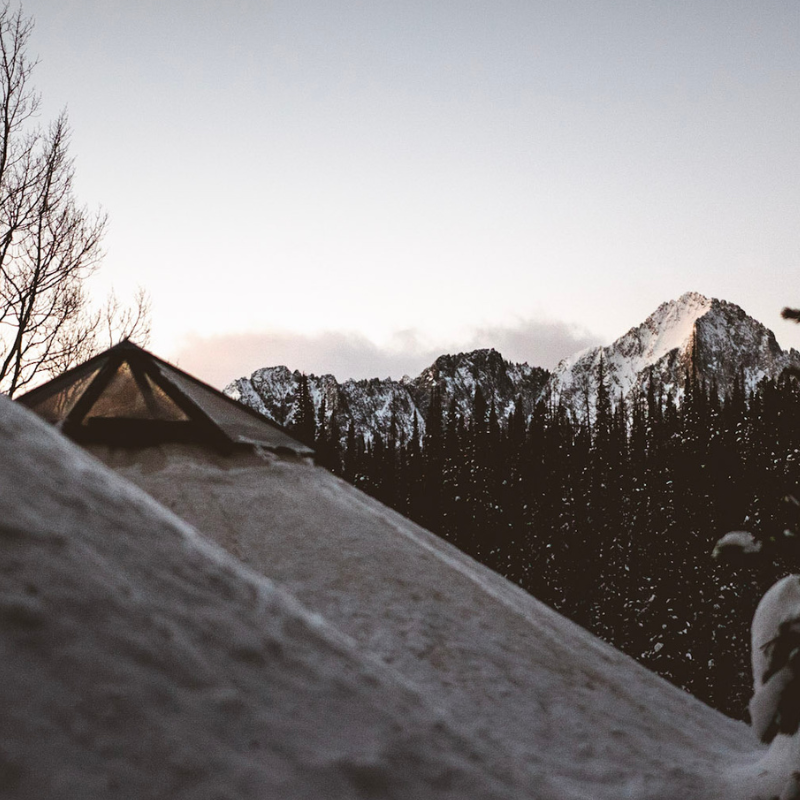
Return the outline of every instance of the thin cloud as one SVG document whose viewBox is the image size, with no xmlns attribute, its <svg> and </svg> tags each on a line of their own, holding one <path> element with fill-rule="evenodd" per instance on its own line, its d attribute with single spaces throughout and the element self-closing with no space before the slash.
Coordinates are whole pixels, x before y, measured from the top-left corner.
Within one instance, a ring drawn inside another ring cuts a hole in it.
<svg viewBox="0 0 800 800">
<path fill-rule="evenodd" d="M 336 379 L 415 376 L 442 354 L 468 351 L 481 348 L 495 348 L 508 360 L 523 362 L 552 369 L 561 359 L 585 347 L 598 344 L 600 338 L 584 330 L 558 321 L 540 321 L 526 320 L 507 326 L 484 326 L 460 341 L 437 346 L 430 345 L 418 331 L 411 329 L 399 331 L 385 344 L 379 345 L 359 333 L 336 331 L 308 335 L 285 331 L 273 331 L 225 334 L 205 337 L 188 335 L 173 356 L 179 366 L 218 387 L 223 387 L 236 378 L 250 375 L 259 368 L 282 365 L 309 373 L 334 375 Z"/>
<path fill-rule="evenodd" d="M 479 328 L 471 338 L 469 349 L 476 349 L 482 347 L 494 347 L 508 360 L 514 362 L 526 362 L 531 365 L 552 369 L 563 359 L 581 350 L 603 343 L 600 337 L 582 328 L 559 321 L 522 320 L 511 326 L 491 326 Z"/>
</svg>

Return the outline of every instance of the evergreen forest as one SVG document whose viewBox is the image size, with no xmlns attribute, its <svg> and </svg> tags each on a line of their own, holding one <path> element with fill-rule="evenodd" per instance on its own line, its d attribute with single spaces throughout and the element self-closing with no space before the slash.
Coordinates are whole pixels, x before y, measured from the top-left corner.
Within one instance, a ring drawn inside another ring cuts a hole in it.
<svg viewBox="0 0 800 800">
<path fill-rule="evenodd" d="M 502 420 L 478 388 L 466 420 L 433 389 L 423 437 L 418 424 L 405 440 L 393 420 L 384 434 L 365 441 L 352 430 L 339 432 L 323 405 L 315 416 L 305 381 L 301 381 L 294 433 L 315 443 L 320 463 L 384 503 L 437 534 L 665 678 L 730 716 L 744 719 L 751 691 L 749 627 L 758 599 L 776 579 L 796 568 L 791 545 L 799 515 L 795 495 L 800 485 L 800 387 L 792 376 L 763 381 L 748 395 L 739 380 L 730 396 L 721 400 L 715 386 L 689 374 L 681 404 L 651 381 L 649 391 L 632 403 L 612 402 L 601 364 L 596 405 L 590 420 L 575 421 L 556 403 L 541 401 L 527 420 L 518 409 Z M 714 543 L 727 531 L 746 529 L 764 543 L 767 555 L 713 560 Z"/>
</svg>

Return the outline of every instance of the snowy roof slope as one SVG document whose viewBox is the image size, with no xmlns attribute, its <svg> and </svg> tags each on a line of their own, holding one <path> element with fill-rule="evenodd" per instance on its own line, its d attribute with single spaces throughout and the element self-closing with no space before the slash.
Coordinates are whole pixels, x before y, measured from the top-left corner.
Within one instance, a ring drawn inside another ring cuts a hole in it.
<svg viewBox="0 0 800 800">
<path fill-rule="evenodd" d="M 356 651 L 352 642 L 287 594 L 208 543 L 146 495 L 105 468 L 24 409 L 0 397 L 0 796 L 23 800 L 260 798 L 515 798 L 525 796 L 491 744 L 464 736 L 432 703 L 388 667 Z"/>
<path fill-rule="evenodd" d="M 112 465 L 243 560 L 276 581 L 355 640 L 361 648 L 389 664 L 474 736 L 504 753 L 503 768 L 521 776 L 531 796 L 539 798 L 728 798 L 750 798 L 750 779 L 731 765 L 755 762 L 762 752 L 748 728 L 718 714 L 615 651 L 441 540 L 310 463 L 276 455 L 225 462 L 178 445 L 139 455 L 101 453 Z"/>
</svg>

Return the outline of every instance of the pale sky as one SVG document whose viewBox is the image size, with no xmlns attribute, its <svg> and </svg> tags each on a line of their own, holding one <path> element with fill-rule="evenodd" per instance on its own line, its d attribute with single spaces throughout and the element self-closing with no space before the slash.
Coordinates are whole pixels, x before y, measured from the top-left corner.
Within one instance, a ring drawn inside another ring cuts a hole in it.
<svg viewBox="0 0 800 800">
<path fill-rule="evenodd" d="M 781 307 L 800 302 L 800 3 L 790 2 L 495 0 L 136 0 L 26 0 L 23 7 L 37 21 L 30 49 L 41 58 L 33 79 L 43 96 L 43 123 L 66 105 L 72 126 L 79 198 L 91 206 L 102 205 L 111 218 L 98 292 L 113 285 L 122 296 L 141 283 L 154 302 L 152 350 L 220 386 L 261 366 L 279 364 L 342 378 L 415 374 L 440 353 L 493 345 L 508 358 L 548 367 L 587 344 L 611 342 L 664 302 L 690 290 L 735 302 L 773 329 L 782 345 L 800 347 L 800 328 L 778 318 Z"/>
</svg>

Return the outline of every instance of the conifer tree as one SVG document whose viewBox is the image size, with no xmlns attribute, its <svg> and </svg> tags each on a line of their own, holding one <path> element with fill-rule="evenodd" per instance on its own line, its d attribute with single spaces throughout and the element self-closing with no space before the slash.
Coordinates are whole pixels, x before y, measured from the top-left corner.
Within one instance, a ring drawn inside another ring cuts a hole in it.
<svg viewBox="0 0 800 800">
<path fill-rule="evenodd" d="M 421 456 L 420 496 L 418 502 L 419 523 L 437 532 L 441 529 L 443 508 L 443 475 L 445 444 L 441 388 L 434 384 L 429 399 Z"/>
<path fill-rule="evenodd" d="M 784 499 L 800 486 L 800 391 L 794 378 L 763 382 L 749 395 L 741 377 L 734 381 L 730 394 L 723 398 L 714 382 L 701 380 L 695 359 L 689 362 L 683 397 L 661 386 L 652 370 L 642 377 L 640 390 L 625 403 L 611 396 L 604 359 L 598 361 L 591 414 L 574 420 L 554 397 L 541 400 L 527 416 L 519 399 L 505 420 L 477 385 L 466 423 L 453 396 L 444 415 L 441 389 L 433 387 L 426 408 L 424 432 L 420 440 L 421 418 L 413 418 L 413 434 L 404 442 L 393 413 L 386 431 L 364 444 L 352 425 L 347 432 L 341 469 L 347 478 L 405 513 L 680 686 L 731 715 L 742 716 L 749 689 L 745 662 L 747 629 L 759 595 L 791 562 L 771 557 L 755 575 L 735 566 L 708 562 L 708 551 L 725 528 L 749 528 L 774 549 L 788 540 L 782 531 L 800 528 L 800 517 Z M 334 419 L 328 414 L 327 435 Z"/>
<path fill-rule="evenodd" d="M 316 422 L 313 402 L 311 397 L 307 375 L 301 372 L 298 382 L 291 416 L 292 422 L 289 427 L 292 433 L 303 443 L 313 446 L 316 438 Z"/>
</svg>

